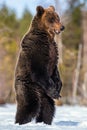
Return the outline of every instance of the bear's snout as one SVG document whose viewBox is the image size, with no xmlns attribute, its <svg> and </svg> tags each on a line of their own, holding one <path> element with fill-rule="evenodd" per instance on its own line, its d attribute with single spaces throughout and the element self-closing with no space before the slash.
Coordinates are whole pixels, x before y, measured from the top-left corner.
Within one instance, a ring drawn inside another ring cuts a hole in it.
<svg viewBox="0 0 87 130">
<path fill-rule="evenodd" d="M 66 28 L 62 25 L 60 29 L 62 31 Z"/>
</svg>

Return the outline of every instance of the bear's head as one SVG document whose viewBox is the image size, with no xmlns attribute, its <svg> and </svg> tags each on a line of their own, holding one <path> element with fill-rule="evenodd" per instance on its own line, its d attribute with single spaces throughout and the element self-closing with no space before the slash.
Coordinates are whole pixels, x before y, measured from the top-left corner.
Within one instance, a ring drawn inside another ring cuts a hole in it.
<svg viewBox="0 0 87 130">
<path fill-rule="evenodd" d="M 42 29 L 43 29 L 48 32 L 51 36 L 54 36 L 55 34 L 59 34 L 60 32 L 64 30 L 64 26 L 61 24 L 60 19 L 58 15 L 55 11 L 55 8 L 52 6 L 49 7 L 45 9 L 41 6 L 37 6 L 36 11 L 37 11 L 36 16 L 35 16 L 33 21 L 35 22 L 36 18 L 37 20 L 36 25 L 35 24 L 34 22 L 33 24 L 39 28 Z"/>
</svg>

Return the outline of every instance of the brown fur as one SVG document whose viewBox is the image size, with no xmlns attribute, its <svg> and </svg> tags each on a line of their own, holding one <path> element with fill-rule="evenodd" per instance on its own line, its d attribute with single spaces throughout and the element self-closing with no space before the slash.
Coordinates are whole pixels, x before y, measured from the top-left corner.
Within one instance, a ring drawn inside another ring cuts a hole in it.
<svg viewBox="0 0 87 130">
<path fill-rule="evenodd" d="M 40 27 L 40 28 L 44 29 L 45 27 L 45 31 L 47 31 L 51 37 L 51 39 L 54 39 L 56 29 L 59 33 L 61 31 L 61 27 L 63 26 L 60 21 L 60 19 L 58 15 L 55 11 L 54 7 L 52 6 L 48 7 L 50 8 L 44 9 L 43 10 L 43 14 L 40 20 L 40 25 L 39 23 Z M 37 10 L 39 10 L 38 8 Z"/>
<path fill-rule="evenodd" d="M 29 30 L 23 38 L 21 43 L 21 47 L 15 72 L 15 85 L 17 104 L 16 123 L 22 124 L 30 122 L 33 118 L 35 118 L 37 123 L 38 122 L 42 122 L 42 121 L 47 124 L 51 124 L 54 114 L 55 110 L 53 98 L 59 98 L 62 85 L 59 73 L 57 66 L 58 60 L 58 52 L 56 44 L 54 40 L 54 37 L 55 33 L 59 34 L 63 29 L 64 28 L 60 22 L 60 21 L 59 17 L 55 11 L 54 7 L 52 6 L 46 9 L 40 6 L 37 7 L 37 12 L 32 22 L 31 26 Z"/>
</svg>

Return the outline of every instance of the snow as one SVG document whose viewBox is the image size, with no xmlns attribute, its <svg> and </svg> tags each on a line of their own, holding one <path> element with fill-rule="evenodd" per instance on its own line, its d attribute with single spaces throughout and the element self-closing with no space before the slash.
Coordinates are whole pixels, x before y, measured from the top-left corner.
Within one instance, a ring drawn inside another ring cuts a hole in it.
<svg viewBox="0 0 87 130">
<path fill-rule="evenodd" d="M 54 119 L 52 125 L 47 125 L 43 123 L 38 123 L 36 124 L 34 120 L 31 122 L 27 124 L 23 125 L 14 124 L 16 109 L 16 105 L 11 105 L 7 104 L 3 106 L 0 106 L 0 130 L 87 130 L 87 107 L 81 106 L 69 106 L 63 105 L 65 106 L 60 106 L 56 107 L 56 111 Z"/>
</svg>

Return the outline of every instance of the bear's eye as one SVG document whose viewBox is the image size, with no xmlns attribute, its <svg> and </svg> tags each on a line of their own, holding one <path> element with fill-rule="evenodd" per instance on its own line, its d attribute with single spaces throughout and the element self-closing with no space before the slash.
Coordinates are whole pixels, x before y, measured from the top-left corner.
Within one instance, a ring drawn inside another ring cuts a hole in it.
<svg viewBox="0 0 87 130">
<path fill-rule="evenodd" d="M 49 18 L 49 22 L 53 23 L 55 20 L 55 18 L 53 17 L 51 18 Z"/>
</svg>

